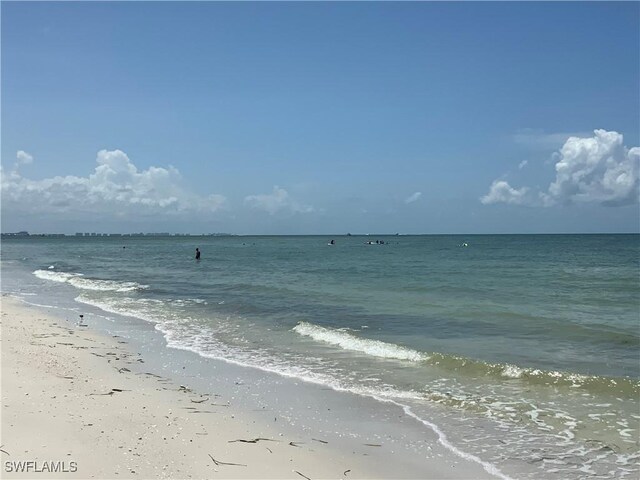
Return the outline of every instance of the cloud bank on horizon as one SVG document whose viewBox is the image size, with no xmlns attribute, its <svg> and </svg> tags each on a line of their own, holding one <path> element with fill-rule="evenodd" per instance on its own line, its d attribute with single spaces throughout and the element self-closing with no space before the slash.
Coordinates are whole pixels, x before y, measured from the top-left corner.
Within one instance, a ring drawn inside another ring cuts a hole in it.
<svg viewBox="0 0 640 480">
<path fill-rule="evenodd" d="M 596 203 L 606 206 L 620 206 L 638 203 L 640 190 L 640 147 L 627 148 L 623 143 L 623 135 L 617 132 L 596 129 L 592 138 L 569 137 L 559 151 L 554 154 L 556 177 L 546 191 L 538 191 L 526 186 L 515 188 L 503 179 L 495 179 L 491 185 L 488 193 L 479 199 L 485 205 L 500 203 L 515 205 L 547 207 L 577 203 Z M 524 166 L 521 162 L 520 169 Z"/>
<path fill-rule="evenodd" d="M 245 197 L 244 203 L 252 208 L 265 211 L 271 215 L 275 215 L 277 212 L 284 211 L 291 213 L 310 213 L 316 211 L 312 206 L 301 204 L 293 199 L 286 190 L 275 185 L 271 194 L 266 194 L 250 195 Z"/>
<path fill-rule="evenodd" d="M 181 186 L 181 175 L 175 167 L 163 168 L 154 166 L 140 172 L 125 153 L 119 150 L 100 150 L 95 161 L 99 164 L 88 177 L 68 176 L 59 176 L 38 180 L 31 180 L 20 175 L 19 170 L 20 166 L 32 162 L 34 157 L 20 149 L 17 153 L 17 160 L 12 170 L 7 173 L 4 169 L 0 170 L 3 205 L 13 210 L 28 213 L 59 213 L 63 212 L 112 213 L 120 216 L 130 213 L 165 214 L 189 212 L 214 212 L 225 207 L 226 199 L 223 195 L 214 194 L 204 197 L 191 193 Z"/>
<path fill-rule="evenodd" d="M 118 216 L 131 215 L 168 215 L 198 213 L 213 213 L 228 209 L 229 203 L 225 195 L 215 194 L 203 196 L 192 193 L 182 186 L 181 173 L 173 166 L 166 168 L 152 166 L 145 170 L 139 170 L 122 150 L 100 150 L 95 158 L 98 165 L 88 177 L 70 176 L 57 176 L 40 180 L 31 180 L 20 175 L 20 166 L 34 162 L 33 156 L 20 149 L 17 153 L 14 167 L 8 172 L 0 168 L 0 181 L 4 208 L 25 213 L 92 213 Z M 243 203 L 252 209 L 272 214 L 310 213 L 315 211 L 314 207 L 298 202 L 283 188 L 275 185 L 271 194 L 247 195 Z"/>
<path fill-rule="evenodd" d="M 0 168 L 3 210 L 18 214 L 46 214 L 56 218 L 78 219 L 99 215 L 103 218 L 135 220 L 142 217 L 165 218 L 188 217 L 201 220 L 217 218 L 222 211 L 232 215 L 243 210 L 268 219 L 276 216 L 283 218 L 301 215 L 323 214 L 325 205 L 316 207 L 292 197 L 286 189 L 276 185 L 271 192 L 243 196 L 238 204 L 234 206 L 223 194 L 198 195 L 185 186 L 180 172 L 171 165 L 166 168 L 153 166 L 140 171 L 123 150 L 100 150 L 97 154 L 95 170 L 87 176 L 58 176 L 37 180 L 27 178 L 20 173 L 21 166 L 34 162 L 33 155 L 19 149 L 12 169 Z M 570 136 L 552 158 L 555 163 L 555 177 L 544 191 L 528 186 L 512 186 L 505 177 L 494 180 L 487 194 L 479 198 L 483 205 L 504 204 L 515 206 L 540 207 L 588 203 L 613 207 L 637 204 L 639 199 L 640 147 L 627 148 L 623 142 L 623 136 L 615 131 L 595 130 L 593 136 L 586 138 Z M 424 198 L 420 190 L 400 199 L 405 206 L 416 204 Z M 517 167 L 521 171 L 529 162 L 523 161 Z"/>
</svg>

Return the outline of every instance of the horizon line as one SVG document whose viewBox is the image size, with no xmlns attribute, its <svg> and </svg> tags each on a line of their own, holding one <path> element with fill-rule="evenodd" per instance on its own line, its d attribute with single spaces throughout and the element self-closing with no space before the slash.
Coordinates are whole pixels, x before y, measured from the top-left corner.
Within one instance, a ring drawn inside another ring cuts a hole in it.
<svg viewBox="0 0 640 480">
<path fill-rule="evenodd" d="M 640 231 L 630 232 L 528 232 L 462 233 L 350 233 L 314 233 L 304 234 L 282 233 L 190 233 L 146 232 L 124 233 L 115 232 L 111 233 L 90 233 L 86 234 L 45 232 L 31 233 L 27 231 L 17 232 L 0 232 L 2 238 L 49 237 L 98 238 L 147 237 L 311 237 L 315 236 L 330 237 L 338 237 L 393 236 L 468 236 L 526 235 L 640 235 Z"/>
</svg>

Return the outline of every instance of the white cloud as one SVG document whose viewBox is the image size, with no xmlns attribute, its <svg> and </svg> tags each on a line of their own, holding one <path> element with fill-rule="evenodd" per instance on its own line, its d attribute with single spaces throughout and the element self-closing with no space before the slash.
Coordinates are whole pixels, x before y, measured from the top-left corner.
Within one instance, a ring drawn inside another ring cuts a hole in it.
<svg viewBox="0 0 640 480">
<path fill-rule="evenodd" d="M 181 178 L 179 172 L 174 168 L 151 167 L 146 170 L 139 171 L 124 152 L 117 150 L 110 151 L 102 150 L 97 155 L 97 166 L 92 174 L 87 177 L 69 176 L 59 176 L 38 180 L 31 180 L 22 176 L 15 170 L 9 173 L 0 170 L 3 207 L 18 211 L 41 213 L 79 212 L 120 215 L 142 213 L 214 212 L 224 206 L 226 199 L 220 195 L 212 195 L 204 197 L 193 194 L 181 187 Z M 26 158 L 33 160 L 31 156 L 23 152 Z"/>
<path fill-rule="evenodd" d="M 506 203 L 550 206 L 558 204 L 583 203 L 591 202 L 609 206 L 625 205 L 638 202 L 640 181 L 639 177 L 640 161 L 640 148 L 636 147 L 629 149 L 623 145 L 623 135 L 615 131 L 595 130 L 591 138 L 569 137 L 560 150 L 552 155 L 555 162 L 556 177 L 545 192 L 538 192 L 537 196 L 526 196 L 528 188 L 514 189 L 506 181 L 497 180 L 492 183 L 489 193 L 481 198 L 481 202 L 485 204 L 502 202 Z"/>
<path fill-rule="evenodd" d="M 17 159 L 16 166 L 24 164 L 29 164 L 33 162 L 33 156 L 26 152 L 22 150 L 19 150 L 16 155 Z"/>
<path fill-rule="evenodd" d="M 523 160 L 523 162 L 522 160 L 518 166 L 518 170 L 519 168 L 520 170 L 524 168 L 528 163 L 528 161 L 527 160 Z"/>
<path fill-rule="evenodd" d="M 405 203 L 408 204 L 415 202 L 421 198 L 422 194 L 421 192 L 416 192 L 414 193 L 405 199 Z"/>
<path fill-rule="evenodd" d="M 528 188 L 524 187 L 519 189 L 515 189 L 510 186 L 509 183 L 503 180 L 495 180 L 491 185 L 489 193 L 480 199 L 483 204 L 503 203 L 519 205 L 527 204 L 527 198 Z"/>
<path fill-rule="evenodd" d="M 623 145 L 623 136 L 615 131 L 595 130 L 593 138 L 569 138 L 559 152 L 558 160 L 555 166 L 557 179 L 549 186 L 548 193 L 542 193 L 541 197 L 546 204 L 581 202 L 597 202 L 607 205 L 629 204 L 638 201 L 640 148 L 636 147 L 628 149 Z"/>
<path fill-rule="evenodd" d="M 244 202 L 251 207 L 257 209 L 267 211 L 271 216 L 280 211 L 287 211 L 295 213 L 309 213 L 315 211 L 312 206 L 300 204 L 290 197 L 287 191 L 275 185 L 271 194 L 264 194 L 252 195 L 245 197 Z"/>
</svg>

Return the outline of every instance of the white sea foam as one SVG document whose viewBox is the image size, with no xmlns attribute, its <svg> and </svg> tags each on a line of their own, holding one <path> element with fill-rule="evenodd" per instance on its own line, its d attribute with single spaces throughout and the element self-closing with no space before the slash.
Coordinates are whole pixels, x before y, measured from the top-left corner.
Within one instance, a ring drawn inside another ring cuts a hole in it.
<svg viewBox="0 0 640 480">
<path fill-rule="evenodd" d="M 32 273 L 37 277 L 46 280 L 59 282 L 62 283 L 66 283 L 72 278 L 82 276 L 82 274 L 76 273 L 56 272 L 52 272 L 45 270 L 37 270 Z"/>
<path fill-rule="evenodd" d="M 67 283 L 79 289 L 87 290 L 100 291 L 130 292 L 149 288 L 148 286 L 133 282 L 123 282 L 107 280 L 90 279 L 79 273 L 59 272 L 44 270 L 37 270 L 33 272 L 35 276 L 41 279 L 63 283 Z"/>
<path fill-rule="evenodd" d="M 341 330 L 326 328 L 306 322 L 300 322 L 292 330 L 301 335 L 310 337 L 316 340 L 338 346 L 346 350 L 361 352 L 373 356 L 384 358 L 406 360 L 417 362 L 427 360 L 429 357 L 417 351 L 401 346 L 376 340 L 360 338 Z"/>
<path fill-rule="evenodd" d="M 511 478 L 503 473 L 494 465 L 481 459 L 474 455 L 460 449 L 451 443 L 444 432 L 435 424 L 415 414 L 412 409 L 408 406 L 393 400 L 378 398 L 379 401 L 392 403 L 398 406 L 408 415 L 429 428 L 438 436 L 438 440 L 441 445 L 458 456 L 464 459 L 481 465 L 486 472 L 503 480 L 512 480 Z"/>
<path fill-rule="evenodd" d="M 513 365 L 506 365 L 502 371 L 502 375 L 505 377 L 512 378 L 521 378 L 523 373 L 524 373 L 524 369 L 521 368 Z"/>
<path fill-rule="evenodd" d="M 352 393 L 377 399 L 382 398 L 388 398 L 408 400 L 419 400 L 423 397 L 418 392 L 398 390 L 389 385 L 382 388 L 374 388 L 363 386 L 353 385 L 343 379 L 317 369 L 312 365 L 305 366 L 299 363 L 296 359 L 285 356 L 278 358 L 268 353 L 225 344 L 217 340 L 209 334 L 200 332 L 182 330 L 186 325 L 177 326 L 175 322 L 164 322 L 156 324 L 156 329 L 164 334 L 168 347 L 194 352 L 203 357 L 219 360 L 232 364 L 252 368 L 317 385 L 326 386 L 336 391 Z"/>
<path fill-rule="evenodd" d="M 117 299 L 107 299 L 97 300 L 88 298 L 85 296 L 81 295 L 75 298 L 75 301 L 96 307 L 106 312 L 115 314 L 124 315 L 153 323 L 157 323 L 162 320 L 157 316 L 152 314 L 143 306 L 145 302 L 140 299 L 134 307 L 123 303 Z"/>
</svg>

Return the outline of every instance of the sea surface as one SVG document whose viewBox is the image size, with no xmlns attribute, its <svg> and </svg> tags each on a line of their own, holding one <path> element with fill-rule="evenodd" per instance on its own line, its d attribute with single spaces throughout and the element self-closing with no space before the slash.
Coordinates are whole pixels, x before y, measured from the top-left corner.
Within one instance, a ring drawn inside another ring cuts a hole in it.
<svg viewBox="0 0 640 480">
<path fill-rule="evenodd" d="M 145 320 L 165 336 L 167 346 L 300 380 L 398 405 L 407 417 L 438 433 L 450 448 L 476 458 L 515 478 L 638 478 L 640 474 L 640 235 L 529 235 L 443 236 L 400 236 L 48 237 L 9 238 L 2 241 L 2 291 L 24 297 L 47 294 L 49 304 L 66 298 L 117 316 L 118 322 Z M 193 259 L 196 246 L 203 252 L 200 262 Z"/>
</svg>

